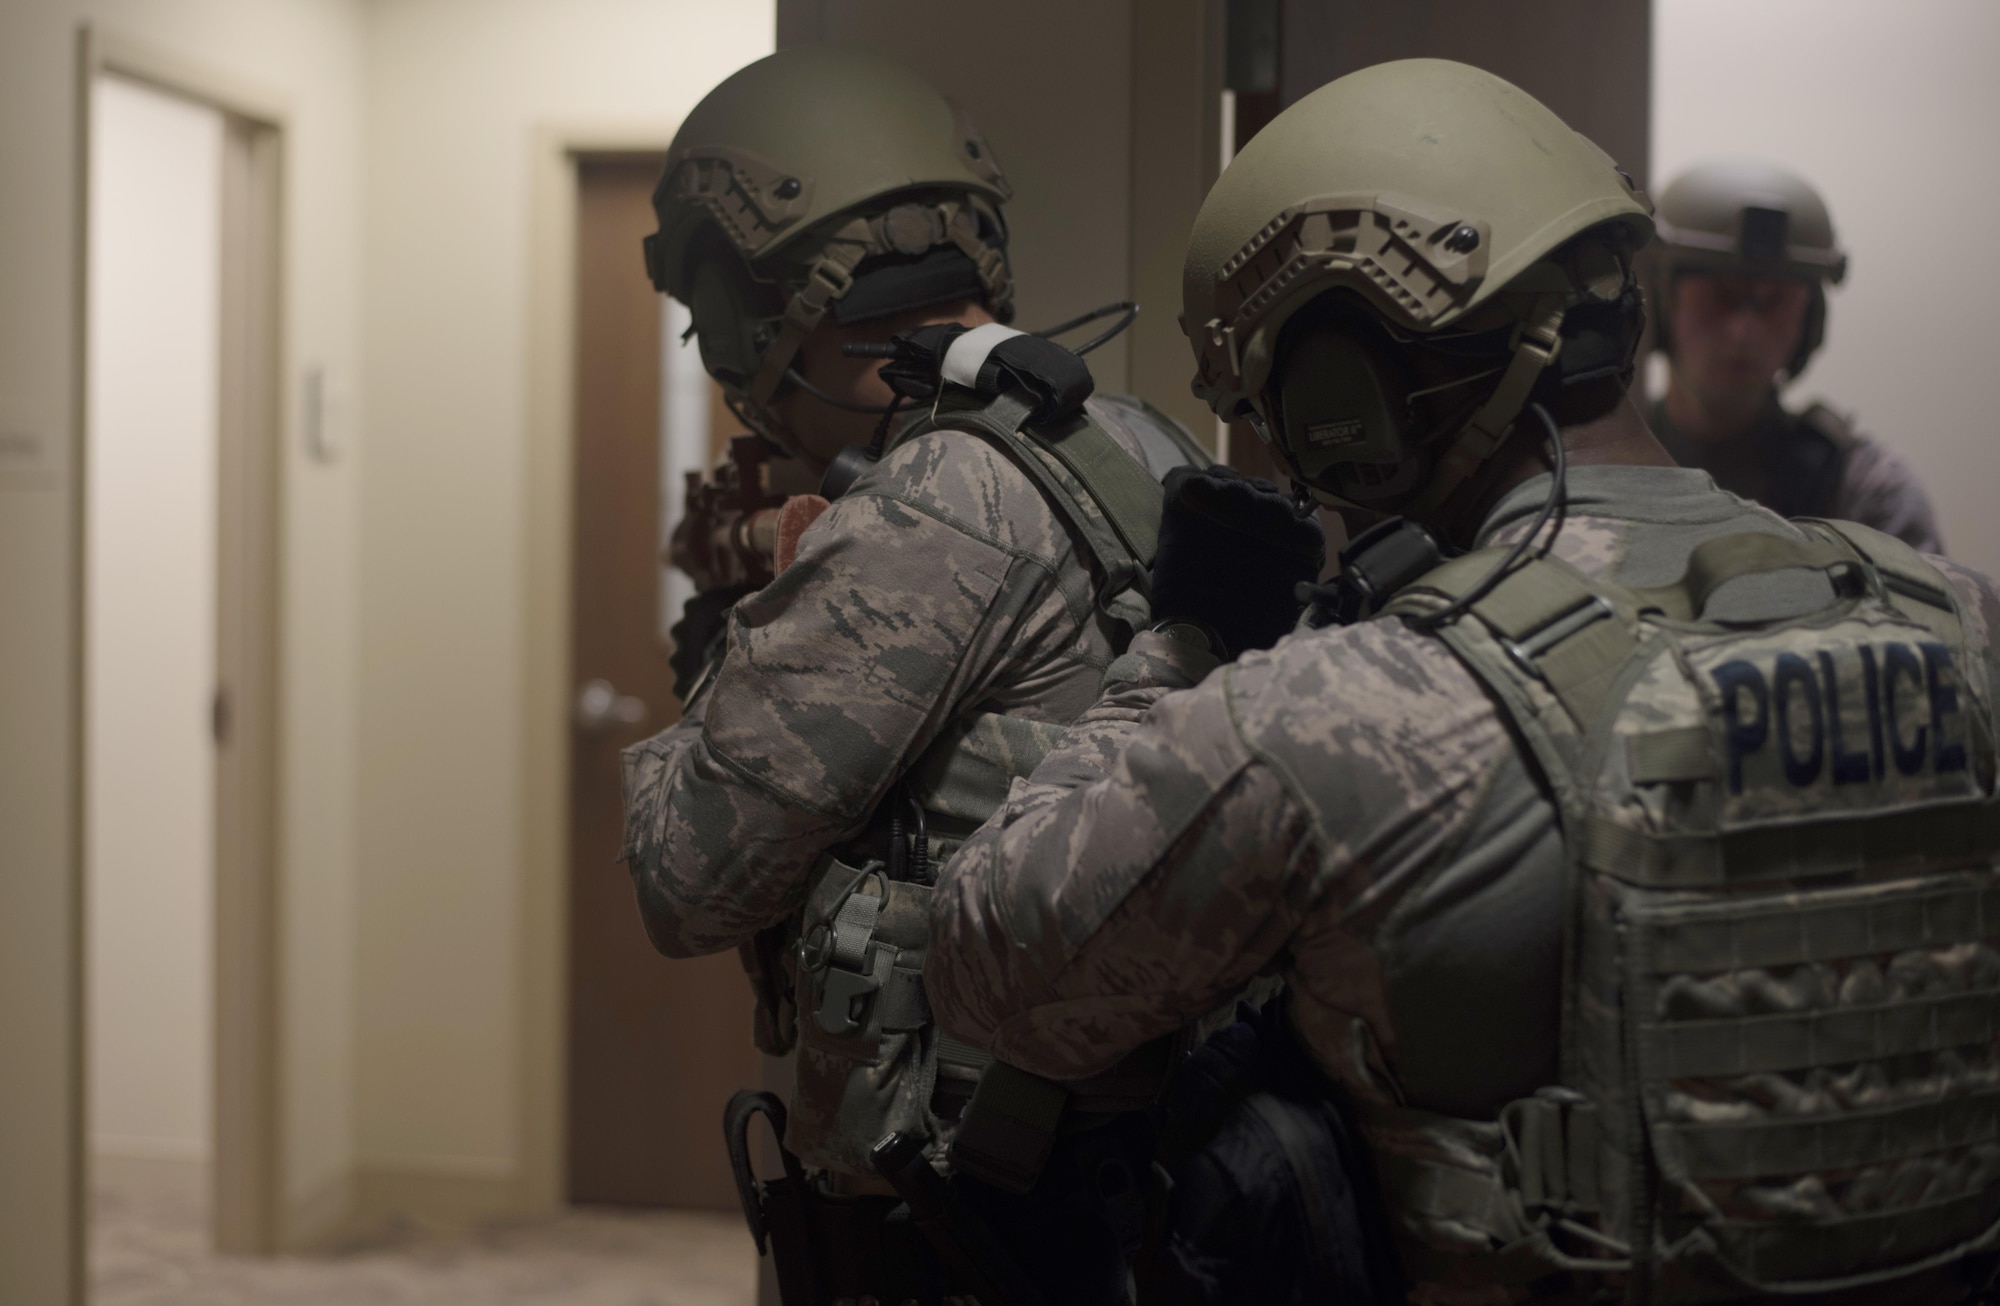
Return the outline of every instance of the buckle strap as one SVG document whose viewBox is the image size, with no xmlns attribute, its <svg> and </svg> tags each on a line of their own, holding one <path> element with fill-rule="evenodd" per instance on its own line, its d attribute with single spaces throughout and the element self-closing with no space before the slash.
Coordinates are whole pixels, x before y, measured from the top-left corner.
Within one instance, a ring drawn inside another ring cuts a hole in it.
<svg viewBox="0 0 2000 1306">
<path fill-rule="evenodd" d="M 832 929 L 832 962 L 848 970 L 863 970 L 866 946 L 870 941 L 882 907 L 882 898 L 856 892 L 849 895 L 837 913 Z"/>
<path fill-rule="evenodd" d="M 1557 292 L 1539 296 L 1518 338 L 1512 358 L 1498 385 L 1441 457 L 1428 487 L 1408 512 L 1419 517 L 1443 504 L 1503 442 L 1541 373 L 1560 354 L 1560 329 L 1565 313 L 1565 297 Z"/>
<path fill-rule="evenodd" d="M 1554 1087 L 1540 1089 L 1535 1096 L 1510 1103 L 1500 1113 L 1506 1142 L 1508 1178 L 1524 1207 L 1566 1215 L 1590 1215 L 1601 1210 L 1598 1144 L 1600 1133 L 1597 1109 L 1584 1095 L 1566 1088 Z"/>
<path fill-rule="evenodd" d="M 856 218 L 834 236 L 808 270 L 805 286 L 790 298 L 785 307 L 779 335 L 765 354 L 760 369 L 745 391 L 747 402 L 754 408 L 762 408 L 773 398 L 803 339 L 817 326 L 834 301 L 844 297 L 853 286 L 853 270 L 869 253 L 874 242 L 866 221 Z"/>
<path fill-rule="evenodd" d="M 1826 540 L 1806 541 L 1764 532 L 1745 532 L 1708 539 L 1691 550 L 1682 579 L 1670 585 L 1631 590 L 1644 607 L 1657 608 L 1670 619 L 1687 621 L 1698 618 L 1711 595 L 1725 584 L 1743 576 L 1793 568 L 1827 571 L 1868 565 L 1853 551 Z"/>
</svg>

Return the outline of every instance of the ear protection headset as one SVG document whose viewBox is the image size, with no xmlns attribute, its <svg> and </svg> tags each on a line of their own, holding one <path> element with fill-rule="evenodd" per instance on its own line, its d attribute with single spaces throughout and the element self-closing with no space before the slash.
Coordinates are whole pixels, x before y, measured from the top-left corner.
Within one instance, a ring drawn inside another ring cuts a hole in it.
<svg viewBox="0 0 2000 1306">
<path fill-rule="evenodd" d="M 1388 510 L 1428 480 L 1439 451 L 1510 364 L 1514 346 L 1508 328 L 1440 336 L 1399 338 L 1355 297 L 1338 291 L 1287 322 L 1272 379 L 1264 391 L 1268 412 L 1251 419 L 1260 436 L 1272 443 L 1298 480 L 1359 507 Z M 1588 385 L 1615 378 L 1621 388 L 1630 381 L 1644 317 L 1643 299 L 1629 277 L 1614 298 L 1574 301 L 1561 316 L 1556 355 L 1538 375 L 1521 406 L 1538 403 L 1579 421 L 1597 414 L 1571 412 Z M 1426 349 L 1464 360 L 1455 379 L 1420 388 L 1412 364 L 1413 350 Z"/>
<path fill-rule="evenodd" d="M 776 336 L 784 308 L 784 291 L 778 284 L 756 278 L 741 256 L 718 240 L 710 241 L 693 262 L 689 308 L 704 369 L 728 387 L 740 390 L 746 387 L 762 365 L 763 358 Z"/>
</svg>

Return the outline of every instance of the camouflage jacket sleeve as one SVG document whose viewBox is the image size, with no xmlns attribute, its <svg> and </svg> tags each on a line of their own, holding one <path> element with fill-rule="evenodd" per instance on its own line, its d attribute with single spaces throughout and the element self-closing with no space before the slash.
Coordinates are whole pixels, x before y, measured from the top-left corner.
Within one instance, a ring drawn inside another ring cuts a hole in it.
<svg viewBox="0 0 2000 1306">
<path fill-rule="evenodd" d="M 1186 657 L 1161 636 L 1141 635 L 1113 668 L 1104 694 L 1026 781 L 1016 781 L 1008 802 L 945 866 L 933 903 L 933 940 L 925 986 L 943 1027 L 1028 1070 L 1072 1079 L 1103 1071 L 1132 1049 L 1210 1012 L 1262 972 L 1296 927 L 1304 901 L 1286 888 L 1307 841 L 1303 816 L 1274 776 L 1256 762 L 1233 729 L 1225 672 L 1184 693 Z"/>
<path fill-rule="evenodd" d="M 1260 974 L 1281 973 L 1294 985 L 1295 1017 L 1332 1072 L 1357 1089 L 1375 1082 L 1371 1048 L 1394 1048 L 1395 1032 L 1375 933 L 1384 915 L 1462 839 L 1512 744 L 1487 696 L 1441 643 L 1390 620 L 1293 635 L 1268 652 L 1250 654 L 1185 692 L 1114 686 L 945 868 L 933 906 L 933 943 L 924 978 L 941 1026 L 1025 1068 L 1060 1079 L 1093 1075 L 1139 1044 L 1183 1026 Z"/>
<path fill-rule="evenodd" d="M 904 443 L 804 533 L 796 561 L 773 583 L 736 605 L 721 664 L 684 721 L 625 753 L 626 860 L 650 938 L 668 956 L 698 955 L 728 949 L 800 908 L 811 868 L 824 851 L 857 833 L 895 779 L 961 708 L 1073 657 L 1079 628 L 1090 613 L 1089 584 L 1059 525 L 1019 471 L 975 438 L 933 435 Z"/>
<path fill-rule="evenodd" d="M 1855 521 L 1899 538 L 1926 554 L 1944 552 L 1934 508 L 1908 459 L 1874 440 L 1860 439 L 1851 450 L 1830 516 Z"/>
</svg>

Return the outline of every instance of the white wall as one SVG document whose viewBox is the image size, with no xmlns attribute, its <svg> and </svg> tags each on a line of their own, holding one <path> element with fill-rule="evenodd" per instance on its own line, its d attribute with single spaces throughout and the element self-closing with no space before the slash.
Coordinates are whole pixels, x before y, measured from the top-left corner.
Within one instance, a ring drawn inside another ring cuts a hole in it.
<svg viewBox="0 0 2000 1306">
<path fill-rule="evenodd" d="M 211 1148 L 215 768 L 207 711 L 216 680 L 217 496 L 223 120 L 220 112 L 113 78 L 100 78 L 93 92 L 89 269 L 86 596 L 86 881 L 91 1145 L 95 1153 L 207 1161 Z"/>
<path fill-rule="evenodd" d="M 35 1306 L 69 1299 L 81 1268 L 77 1160 L 83 1136 L 79 1019 L 81 898 L 73 873 L 79 772 L 72 733 L 78 691 L 75 421 L 81 365 L 75 295 L 80 252 L 77 39 L 81 23 L 101 23 L 283 101 L 289 130 L 285 198 L 287 388 L 307 361 L 324 361 L 354 377 L 358 367 L 362 12 L 355 0 L 21 0 L 0 5 L 0 1049 L 0 1301 Z M 355 682 L 354 461 L 313 465 L 297 450 L 295 409 L 288 402 L 282 514 L 284 552 L 282 806 L 284 1185 L 299 1214 L 344 1177 L 351 1153 L 352 892 Z"/>
<path fill-rule="evenodd" d="M 1992 410 L 1991 305 L 2000 302 L 2000 261 L 1988 256 L 1980 233 L 2000 203 L 1993 131 L 2000 118 L 2000 83 L 1992 69 L 2000 50 L 2000 4 L 1972 0 L 1654 0 L 1653 186 L 1658 190 L 1684 166 L 1711 154 L 1753 154 L 1784 163 L 1810 180 L 1830 204 L 1838 239 L 1851 255 L 1848 278 L 1831 292 L 1828 342 L 1790 395 L 1821 398 L 1855 413 L 1863 429 L 1910 456 L 1939 507 L 1949 552 L 1989 574 L 2000 574 L 2000 518 L 1990 502 L 2000 475 L 2000 426 Z"/>
<path fill-rule="evenodd" d="M 527 1112 L 542 1111 L 522 1062 L 524 860 L 519 813 L 526 754 L 524 712 L 531 160 L 537 127 L 654 130 L 662 145 L 683 115 L 717 80 L 772 48 L 771 6 L 703 0 L 399 0 L 370 8 L 367 204 L 367 449 L 361 525 L 360 857 L 358 1115 L 362 1161 L 382 1199 L 451 1193 L 475 1205 L 520 1191 Z"/>
</svg>

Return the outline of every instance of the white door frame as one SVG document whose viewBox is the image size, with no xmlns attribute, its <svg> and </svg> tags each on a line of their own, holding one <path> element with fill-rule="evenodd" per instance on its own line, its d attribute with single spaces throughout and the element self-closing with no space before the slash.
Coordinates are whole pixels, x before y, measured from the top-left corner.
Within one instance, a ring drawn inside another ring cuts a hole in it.
<svg viewBox="0 0 2000 1306">
<path fill-rule="evenodd" d="M 278 1045 L 278 641 L 283 337 L 283 151 L 288 114 L 281 99 L 97 25 L 84 24 L 79 32 L 77 172 L 79 231 L 89 231 L 93 86 L 109 73 L 221 111 L 226 122 L 220 405 L 217 676 L 227 727 L 219 730 L 216 809 L 212 1226 L 216 1248 L 233 1254 L 277 1251 L 281 1214 Z M 86 1084 L 84 882 L 89 822 L 83 683 L 88 637 L 82 581 L 72 600 L 78 688 L 71 709 L 76 807 L 71 878 L 75 928 L 74 1015 L 75 1083 Z M 88 241 L 75 276 L 76 423 L 72 513 L 75 557 L 85 559 L 88 503 Z M 70 1141 L 79 1207 L 75 1228 L 87 1229 L 86 1111 L 78 1110 Z M 84 1283 L 79 1239 L 77 1282 Z"/>
</svg>

